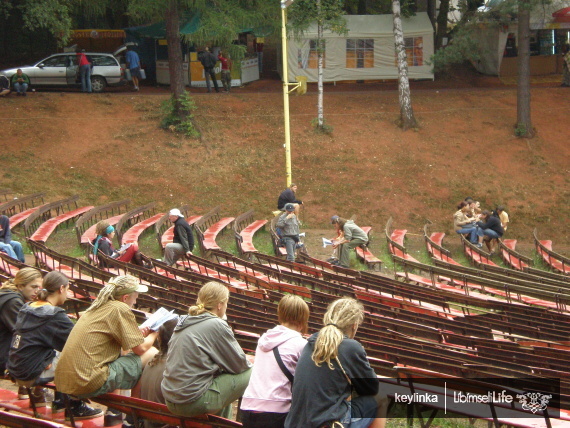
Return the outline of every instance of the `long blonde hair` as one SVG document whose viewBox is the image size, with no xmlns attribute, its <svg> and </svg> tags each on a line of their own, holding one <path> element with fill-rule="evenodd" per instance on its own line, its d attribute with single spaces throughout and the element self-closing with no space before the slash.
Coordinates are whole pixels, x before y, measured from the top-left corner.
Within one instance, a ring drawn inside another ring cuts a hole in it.
<svg viewBox="0 0 570 428">
<path fill-rule="evenodd" d="M 216 309 L 218 303 L 223 302 L 229 298 L 229 289 L 223 284 L 218 282 L 212 281 L 203 285 L 199 291 L 196 305 L 190 306 L 187 313 L 192 316 L 196 316 Z"/>
<path fill-rule="evenodd" d="M 140 282 L 137 278 L 131 275 L 122 275 L 110 279 L 106 285 L 101 289 L 96 299 L 86 311 L 87 312 L 99 308 L 110 300 L 115 300 L 115 298 L 135 291 Z"/>
<path fill-rule="evenodd" d="M 357 301 L 350 298 L 345 298 L 334 301 L 330 304 L 324 316 L 323 321 L 324 326 L 319 332 L 315 344 L 312 356 L 312 359 L 318 367 L 325 361 L 330 369 L 334 369 L 331 360 L 335 360 L 338 355 L 338 348 L 343 340 L 345 334 L 349 334 L 354 324 L 360 325 L 364 319 L 363 306 Z"/>
<path fill-rule="evenodd" d="M 14 291 L 18 291 L 19 287 L 23 287 L 29 284 L 38 278 L 42 278 L 42 274 L 39 270 L 31 267 L 27 267 L 19 270 L 13 279 L 10 279 L 3 284 L 1 288 L 4 289 L 9 289 Z"/>
</svg>

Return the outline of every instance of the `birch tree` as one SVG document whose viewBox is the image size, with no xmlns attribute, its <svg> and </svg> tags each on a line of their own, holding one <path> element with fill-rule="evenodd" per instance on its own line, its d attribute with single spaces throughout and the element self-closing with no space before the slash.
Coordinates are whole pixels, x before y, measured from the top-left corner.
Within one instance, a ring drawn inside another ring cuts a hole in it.
<svg viewBox="0 0 570 428">
<path fill-rule="evenodd" d="M 400 0 L 392 0 L 393 24 L 393 29 L 395 41 L 395 46 L 397 58 L 398 76 L 398 86 L 400 110 L 400 116 L 399 123 L 403 130 L 417 127 L 418 125 L 413 112 L 409 82 L 408 73 L 407 57 L 401 19 Z"/>
<path fill-rule="evenodd" d="M 342 1 L 334 0 L 297 0 L 289 7 L 289 26 L 292 30 L 296 38 L 300 38 L 304 34 L 311 24 L 316 23 L 317 27 L 317 38 L 316 42 L 317 58 L 317 85 L 318 91 L 317 114 L 317 129 L 322 130 L 326 130 L 324 115 L 324 70 L 326 58 L 326 46 L 323 34 L 326 29 L 338 34 L 346 34 L 346 22 L 343 16 L 344 12 L 342 6 Z"/>
</svg>

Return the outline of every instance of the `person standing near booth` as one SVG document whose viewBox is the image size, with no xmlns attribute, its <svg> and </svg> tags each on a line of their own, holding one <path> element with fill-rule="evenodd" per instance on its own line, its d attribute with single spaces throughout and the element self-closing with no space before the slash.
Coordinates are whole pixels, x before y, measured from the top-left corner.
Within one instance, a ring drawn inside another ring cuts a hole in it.
<svg viewBox="0 0 570 428">
<path fill-rule="evenodd" d="M 92 93 L 91 78 L 91 64 L 79 46 L 76 50 L 76 54 L 79 71 L 81 82 L 82 92 Z"/>
</svg>

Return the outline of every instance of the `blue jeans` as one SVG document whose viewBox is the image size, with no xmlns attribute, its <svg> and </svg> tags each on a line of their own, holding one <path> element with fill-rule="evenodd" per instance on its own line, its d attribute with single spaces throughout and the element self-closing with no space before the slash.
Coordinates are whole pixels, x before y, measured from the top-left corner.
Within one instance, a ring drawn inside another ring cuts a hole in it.
<svg viewBox="0 0 570 428">
<path fill-rule="evenodd" d="M 485 229 L 477 228 L 477 235 L 481 237 L 482 236 L 486 236 L 490 238 L 491 239 L 497 239 L 499 238 L 499 234 L 493 230 L 491 229 Z"/>
<path fill-rule="evenodd" d="M 378 405 L 374 396 L 360 396 L 355 398 L 351 401 L 348 401 L 348 410 L 341 422 L 345 428 L 368 428 L 374 420 L 378 409 Z"/>
<path fill-rule="evenodd" d="M 9 256 L 22 262 L 25 262 L 24 254 L 23 251 L 22 246 L 19 242 L 15 241 L 11 241 L 9 245 L 3 242 L 0 242 L 0 251 L 5 252 Z"/>
<path fill-rule="evenodd" d="M 80 70 L 81 82 L 82 88 L 82 92 L 86 92 L 91 93 L 92 91 L 91 81 L 90 77 L 91 77 L 91 64 L 81 65 Z"/>
<path fill-rule="evenodd" d="M 26 83 L 21 83 L 17 82 L 13 84 L 14 89 L 18 92 L 16 93 L 26 93 L 28 86 L 28 84 Z"/>
<path fill-rule="evenodd" d="M 291 261 L 295 261 L 295 255 L 296 243 L 294 239 L 286 236 L 282 238 L 282 240 L 285 245 L 287 252 L 286 260 Z"/>
<path fill-rule="evenodd" d="M 476 226 L 468 227 L 463 226 L 462 229 L 456 230 L 456 233 L 461 234 L 469 234 L 469 241 L 474 244 L 478 243 L 477 239 L 478 233 L 477 234 L 478 229 Z"/>
</svg>

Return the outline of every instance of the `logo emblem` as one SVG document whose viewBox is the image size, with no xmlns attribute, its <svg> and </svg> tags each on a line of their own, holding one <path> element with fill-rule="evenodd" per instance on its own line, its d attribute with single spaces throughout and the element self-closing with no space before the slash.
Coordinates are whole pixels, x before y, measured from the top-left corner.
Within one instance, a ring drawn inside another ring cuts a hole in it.
<svg viewBox="0 0 570 428">
<path fill-rule="evenodd" d="M 547 408 L 549 401 L 553 396 L 549 394 L 544 394 L 537 392 L 528 392 L 524 394 L 517 394 L 517 397 L 524 410 L 531 411 L 533 414 L 540 410 L 544 410 Z"/>
</svg>

